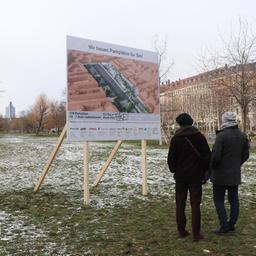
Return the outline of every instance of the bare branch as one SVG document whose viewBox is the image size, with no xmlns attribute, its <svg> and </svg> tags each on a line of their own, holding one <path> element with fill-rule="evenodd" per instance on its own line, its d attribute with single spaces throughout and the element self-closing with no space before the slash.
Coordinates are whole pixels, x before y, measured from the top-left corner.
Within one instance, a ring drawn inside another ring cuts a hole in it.
<svg viewBox="0 0 256 256">
<path fill-rule="evenodd" d="M 241 110 L 243 126 L 243 130 L 246 131 L 246 123 L 249 104 L 254 102 L 256 99 L 256 85 L 255 81 L 256 77 L 256 38 L 255 29 L 253 31 L 246 20 L 239 19 L 238 22 L 239 28 L 237 32 L 232 28 L 228 38 L 220 36 L 223 45 L 223 49 L 216 51 L 209 51 L 205 57 L 203 64 L 206 68 L 203 68 L 209 71 L 214 65 L 216 70 L 218 69 L 222 72 L 216 72 L 210 71 L 209 80 L 219 81 L 219 85 L 227 91 L 227 96 L 235 99 Z M 215 90 L 219 88 L 214 87 Z"/>
<path fill-rule="evenodd" d="M 167 79 L 167 77 L 170 72 L 170 71 L 174 64 L 174 62 L 173 60 L 169 60 L 168 51 L 168 38 L 166 35 L 163 41 L 160 40 L 158 35 L 155 35 L 153 39 L 153 46 L 155 50 L 158 54 L 159 75 L 159 79 L 160 83 Z"/>
</svg>

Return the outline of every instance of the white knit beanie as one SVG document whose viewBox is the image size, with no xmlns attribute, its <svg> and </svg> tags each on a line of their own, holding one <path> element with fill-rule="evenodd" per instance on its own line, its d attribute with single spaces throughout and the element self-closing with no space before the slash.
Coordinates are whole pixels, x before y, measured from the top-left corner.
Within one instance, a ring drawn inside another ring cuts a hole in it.
<svg viewBox="0 0 256 256">
<path fill-rule="evenodd" d="M 228 127 L 238 126 L 236 125 L 238 125 L 236 119 L 236 114 L 233 112 L 225 112 L 222 116 L 222 129 L 224 129 Z"/>
</svg>

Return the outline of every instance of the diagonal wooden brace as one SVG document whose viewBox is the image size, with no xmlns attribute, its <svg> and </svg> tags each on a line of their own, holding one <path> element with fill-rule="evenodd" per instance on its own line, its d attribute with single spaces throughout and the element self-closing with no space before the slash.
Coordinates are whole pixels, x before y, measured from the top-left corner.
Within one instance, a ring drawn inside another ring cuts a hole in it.
<svg viewBox="0 0 256 256">
<path fill-rule="evenodd" d="M 110 164 L 112 160 L 116 154 L 123 141 L 122 140 L 118 140 L 109 157 L 105 163 L 102 167 L 100 171 L 100 172 L 96 178 L 94 185 L 97 186 L 104 174 Z"/>
<path fill-rule="evenodd" d="M 60 136 L 61 137 L 59 137 L 54 149 L 51 154 L 49 159 L 48 160 L 47 164 L 46 164 L 42 173 L 34 189 L 34 192 L 38 192 L 40 188 L 40 187 L 44 180 L 52 163 L 55 158 L 60 147 L 63 141 L 67 131 L 67 129 L 66 125 L 65 125 Z"/>
</svg>

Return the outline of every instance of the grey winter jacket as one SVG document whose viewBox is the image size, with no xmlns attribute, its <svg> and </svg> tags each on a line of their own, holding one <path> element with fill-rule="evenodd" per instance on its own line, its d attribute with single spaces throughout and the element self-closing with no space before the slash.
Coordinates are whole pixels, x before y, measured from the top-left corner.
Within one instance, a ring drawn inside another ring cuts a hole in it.
<svg viewBox="0 0 256 256">
<path fill-rule="evenodd" d="M 226 128 L 217 134 L 215 144 L 214 143 L 211 159 L 210 170 L 211 168 L 211 179 L 212 183 L 220 185 L 224 185 L 228 186 L 237 185 L 241 183 L 241 166 L 249 157 L 249 145 L 248 140 L 245 134 L 240 131 L 237 126 Z"/>
</svg>

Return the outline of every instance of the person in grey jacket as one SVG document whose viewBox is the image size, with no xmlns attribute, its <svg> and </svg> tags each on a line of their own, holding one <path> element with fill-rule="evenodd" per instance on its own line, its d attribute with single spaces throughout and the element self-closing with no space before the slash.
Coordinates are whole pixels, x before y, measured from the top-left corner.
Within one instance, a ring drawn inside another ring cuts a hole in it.
<svg viewBox="0 0 256 256">
<path fill-rule="evenodd" d="M 239 212 L 239 208 L 238 187 L 241 182 L 241 166 L 249 157 L 249 144 L 246 135 L 239 130 L 236 120 L 236 114 L 232 112 L 227 112 L 222 115 L 222 129 L 217 134 L 215 143 L 213 147 L 211 159 L 211 181 L 213 184 L 213 198 L 218 217 L 219 218 L 220 228 L 212 232 L 218 234 L 222 234 L 235 231 L 235 225 L 238 219 Z M 230 206 L 230 215 L 228 219 L 224 203 L 224 201 L 226 190 L 228 193 L 228 199 Z"/>
</svg>

